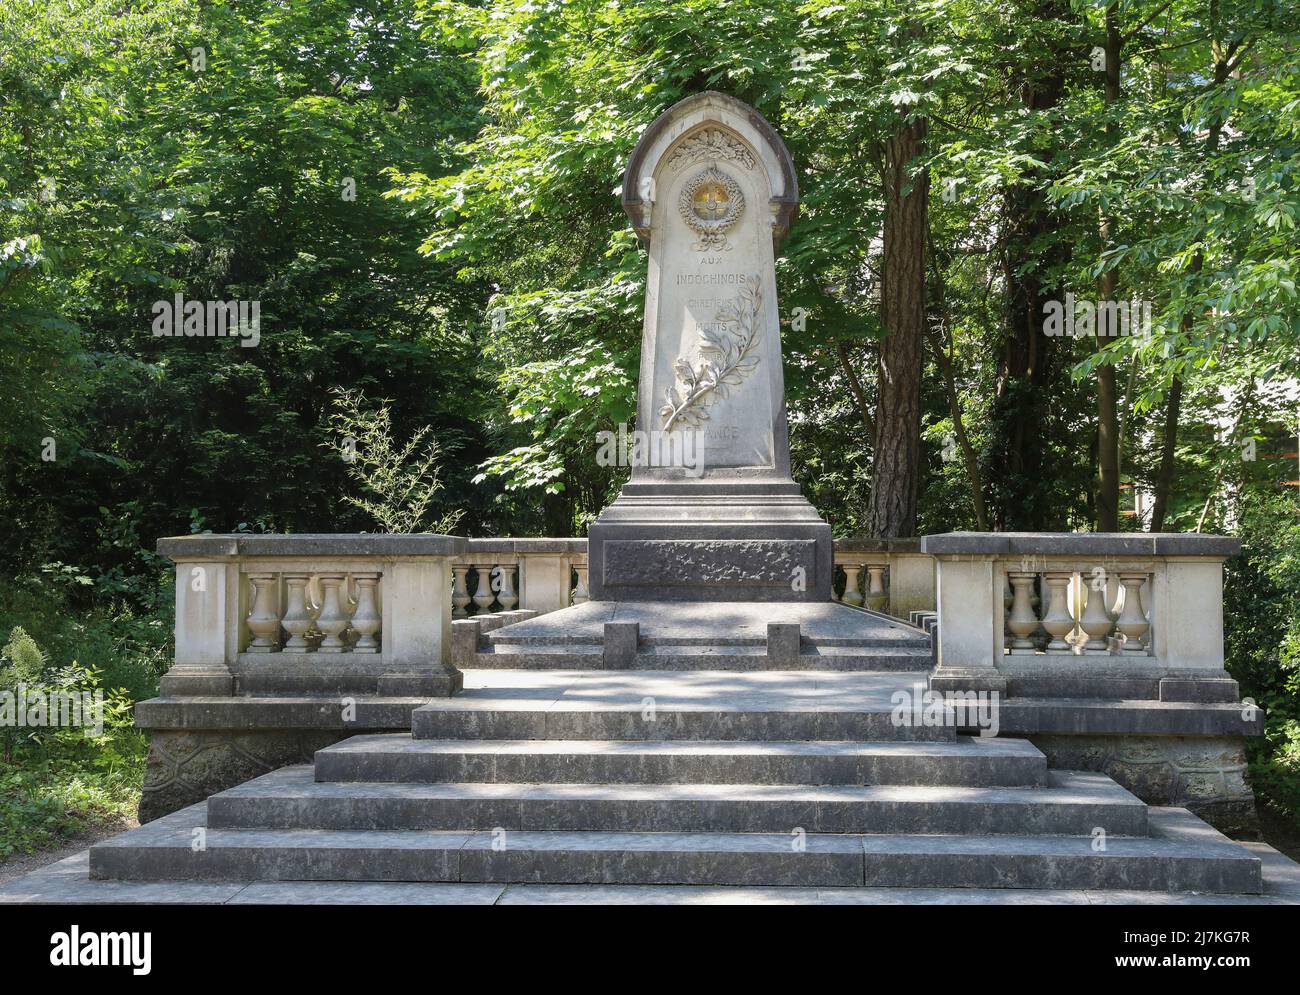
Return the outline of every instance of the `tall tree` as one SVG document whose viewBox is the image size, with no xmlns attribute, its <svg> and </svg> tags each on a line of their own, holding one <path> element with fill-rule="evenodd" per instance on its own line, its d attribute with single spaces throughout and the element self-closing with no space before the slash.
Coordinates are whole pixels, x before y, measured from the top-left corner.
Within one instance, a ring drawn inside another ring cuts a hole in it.
<svg viewBox="0 0 1300 995">
<path fill-rule="evenodd" d="M 872 536 L 894 537 L 915 535 L 920 472 L 920 396 L 926 328 L 925 279 L 929 178 L 922 159 L 925 152 L 927 121 L 911 106 L 900 107 L 898 128 L 886 143 L 883 180 L 885 206 L 881 290 L 881 312 L 884 336 L 880 343 L 872 487 L 868 523 Z"/>
<path fill-rule="evenodd" d="M 1120 458 L 1119 417 L 1115 365 L 1104 361 L 1096 367 L 1097 397 L 1097 528 L 1103 532 L 1119 532 Z M 1104 17 L 1104 105 L 1111 110 L 1121 99 L 1122 49 L 1123 40 L 1118 20 L 1117 1 L 1106 6 Z M 1110 320 L 1117 314 L 1112 307 L 1098 309 L 1095 331 L 1098 349 L 1102 349 L 1119 334 L 1119 329 L 1110 326 Z M 1115 302 L 1118 272 L 1115 266 L 1104 266 L 1098 281 L 1098 300 L 1104 304 Z M 1113 220 L 1109 210 L 1103 206 L 1099 232 L 1103 259 L 1113 247 Z M 1113 113 L 1106 115 L 1106 138 L 1108 143 L 1114 142 L 1116 125 Z"/>
</svg>

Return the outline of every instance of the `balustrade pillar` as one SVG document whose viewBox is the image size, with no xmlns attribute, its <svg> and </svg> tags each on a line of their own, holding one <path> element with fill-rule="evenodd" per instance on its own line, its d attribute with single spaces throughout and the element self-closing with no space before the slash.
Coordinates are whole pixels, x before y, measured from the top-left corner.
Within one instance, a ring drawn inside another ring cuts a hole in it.
<svg viewBox="0 0 1300 995">
<path fill-rule="evenodd" d="M 1086 600 L 1079 626 L 1087 638 L 1082 651 L 1090 655 L 1100 655 L 1110 653 L 1107 638 L 1111 630 L 1113 623 L 1106 604 L 1106 585 L 1104 577 L 1096 576 L 1087 582 L 1081 584 L 1079 589 Z"/>
<path fill-rule="evenodd" d="M 487 614 L 496 596 L 492 589 L 491 574 L 494 564 L 490 563 L 473 563 L 476 574 L 476 584 L 473 600 L 478 608 L 477 614 Z"/>
<path fill-rule="evenodd" d="M 863 565 L 860 561 L 845 561 L 840 562 L 845 574 L 845 586 L 840 600 L 844 603 L 854 606 L 863 606 L 864 598 L 859 589 L 859 574 Z"/>
<path fill-rule="evenodd" d="M 574 562 L 574 567 L 577 577 L 577 583 L 571 600 L 574 605 L 582 604 L 590 601 L 590 595 L 588 587 L 588 560 L 584 557 Z"/>
<path fill-rule="evenodd" d="M 868 583 L 865 601 L 866 605 L 875 611 L 883 611 L 887 601 L 887 597 L 884 582 L 884 576 L 887 565 L 881 564 L 868 564 L 866 568 L 868 577 Z"/>
<path fill-rule="evenodd" d="M 452 596 L 453 610 L 452 617 L 458 619 L 469 617 L 467 608 L 471 601 L 471 597 L 468 590 L 467 577 L 471 565 L 467 563 L 454 563 L 452 567 L 454 580 Z"/>
<path fill-rule="evenodd" d="M 286 593 L 286 608 L 280 625 L 291 636 L 283 646 L 284 653 L 307 653 L 310 648 L 308 636 L 312 629 L 313 621 L 309 610 L 307 588 L 311 576 L 305 573 L 283 574 Z"/>
<path fill-rule="evenodd" d="M 1035 648 L 1031 637 L 1038 627 L 1039 623 L 1032 606 L 1032 589 L 1036 575 L 1031 572 L 1009 572 L 1008 577 L 1013 593 L 1013 603 L 1007 625 L 1013 637 L 1010 643 L 1010 651 L 1017 654 L 1032 653 Z"/>
<path fill-rule="evenodd" d="M 1116 625 L 1117 631 L 1125 636 L 1123 650 L 1128 653 L 1146 654 L 1148 649 L 1150 625 L 1143 611 L 1141 596 L 1148 579 L 1146 574 L 1121 574 L 1119 579 L 1123 589 L 1123 606 Z"/>
<path fill-rule="evenodd" d="M 503 612 L 513 610 L 518 601 L 514 585 L 514 574 L 515 566 L 511 563 L 503 563 L 496 566 L 493 571 L 497 580 L 496 586 L 497 599 Z"/>
<path fill-rule="evenodd" d="M 248 653 L 269 653 L 277 651 L 280 645 L 280 618 L 277 605 L 278 577 L 273 573 L 247 574 L 250 591 L 250 611 L 245 623 L 253 638 L 245 649 Z"/>
<path fill-rule="evenodd" d="M 1047 602 L 1041 625 L 1051 638 L 1046 647 L 1047 653 L 1072 653 L 1072 648 L 1066 638 L 1073 630 L 1076 623 L 1069 609 L 1069 587 L 1073 579 L 1073 573 L 1069 571 L 1050 571 L 1043 575 L 1045 585 Z"/>
<path fill-rule="evenodd" d="M 345 574 L 320 574 L 317 579 L 321 589 L 321 609 L 315 625 L 324 635 L 317 652 L 332 654 L 347 652 L 349 648 L 343 637 L 349 624 L 341 592 L 345 578 Z"/>
<path fill-rule="evenodd" d="M 351 619 L 351 626 L 358 636 L 352 652 L 374 654 L 379 652 L 380 644 L 376 637 L 381 627 L 381 618 L 378 608 L 378 599 L 377 594 L 380 576 L 379 572 L 353 574 L 357 590 L 357 603 Z"/>
</svg>

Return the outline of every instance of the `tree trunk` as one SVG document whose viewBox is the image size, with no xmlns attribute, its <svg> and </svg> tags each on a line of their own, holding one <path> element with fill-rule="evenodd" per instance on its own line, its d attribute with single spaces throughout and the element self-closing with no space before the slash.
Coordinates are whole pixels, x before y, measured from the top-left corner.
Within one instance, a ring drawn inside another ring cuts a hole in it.
<svg viewBox="0 0 1300 995">
<path fill-rule="evenodd" d="M 1059 358 L 1061 343 L 1042 334 L 1045 301 L 1061 295 L 1043 284 L 1043 276 L 1064 261 L 1062 247 L 1049 238 L 1058 223 L 1045 196 L 1047 170 L 1031 170 L 1030 182 L 1009 187 L 1004 193 L 1003 230 L 998 252 L 1006 296 L 1003 339 L 994 399 L 990 411 L 991 440 L 987 478 L 993 495 L 994 528 L 1037 531 L 1065 526 L 1063 510 L 1044 483 L 1068 469 L 1065 463 L 1049 466 L 1040 432 L 1047 419 L 1046 400 L 1066 388 L 1066 376 Z M 1045 113 L 1058 105 L 1064 93 L 1064 68 L 1078 55 L 1061 49 L 1059 41 L 1049 34 L 1030 41 L 1046 53 L 1030 70 L 1023 64 L 1013 65 L 1010 86 L 1028 112 Z M 1033 0 L 1017 5 L 1017 17 L 1029 27 L 1067 20 L 1072 15 L 1067 0 Z M 1040 153 L 1048 164 L 1056 156 L 1053 146 Z"/>
<path fill-rule="evenodd" d="M 923 151 L 927 127 L 925 119 L 904 120 L 886 145 L 884 178 L 885 205 L 881 299 L 885 330 L 879 353 L 873 482 L 868 513 L 868 529 L 874 537 L 898 537 L 915 535 L 920 471 L 920 399 L 925 329 L 925 269 L 928 186 L 928 173 L 909 174 L 909 167 Z"/>
<path fill-rule="evenodd" d="M 1156 483 L 1150 532 L 1164 532 L 1175 466 L 1175 451 L 1182 392 L 1182 381 L 1178 376 L 1174 376 L 1168 393 L 1162 441 L 1162 453 Z"/>
<path fill-rule="evenodd" d="M 1115 366 L 1111 363 L 1102 363 L 1096 369 L 1098 427 L 1097 450 L 1097 527 L 1100 532 L 1119 532 L 1120 482 L 1118 408 Z M 1105 11 L 1105 105 L 1110 107 L 1118 103 L 1121 97 L 1121 54 L 1122 40 L 1116 17 L 1118 7 L 1112 2 Z M 1118 281 L 1116 271 L 1108 268 L 1098 280 L 1099 303 L 1114 301 Z M 1095 328 L 1097 350 L 1104 349 L 1119 330 L 1109 326 L 1099 311 Z M 1112 247 L 1112 219 L 1103 213 L 1100 224 L 1100 239 L 1103 254 Z M 1115 141 L 1114 127 L 1107 126 L 1108 142 Z"/>
</svg>

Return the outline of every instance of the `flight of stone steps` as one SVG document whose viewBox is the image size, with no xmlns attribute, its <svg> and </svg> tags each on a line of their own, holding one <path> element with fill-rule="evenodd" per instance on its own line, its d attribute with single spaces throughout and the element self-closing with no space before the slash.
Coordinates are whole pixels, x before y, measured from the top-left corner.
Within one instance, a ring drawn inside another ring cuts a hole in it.
<svg viewBox="0 0 1300 995">
<path fill-rule="evenodd" d="M 1043 754 L 1025 740 L 963 737 L 950 725 L 899 725 L 890 702 L 924 676 L 891 672 L 589 670 L 468 672 L 463 695 L 432 701 L 414 712 L 412 734 L 358 736 L 317 752 L 314 766 L 279 770 L 91 848 L 92 879 L 389 881 L 853 887 L 1118 889 L 1259 893 L 1260 860 L 1182 809 L 1151 809 L 1103 774 L 1049 771 Z"/>
</svg>

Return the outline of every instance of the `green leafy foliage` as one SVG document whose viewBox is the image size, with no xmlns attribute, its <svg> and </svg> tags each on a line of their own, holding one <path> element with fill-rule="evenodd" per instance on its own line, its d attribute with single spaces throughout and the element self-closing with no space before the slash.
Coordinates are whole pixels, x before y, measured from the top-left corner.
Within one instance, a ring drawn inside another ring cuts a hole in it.
<svg viewBox="0 0 1300 995">
<path fill-rule="evenodd" d="M 471 535 L 578 535 L 618 491 L 627 471 L 597 464 L 597 434 L 634 420 L 647 256 L 619 207 L 623 165 L 648 124 L 680 98 L 715 88 L 753 104 L 787 140 L 798 172 L 800 216 L 779 250 L 777 278 L 794 477 L 840 536 L 864 532 L 873 464 L 880 343 L 891 325 L 881 308 L 884 153 L 900 122 L 926 120 L 926 151 L 907 167 L 911 183 L 929 177 L 926 364 L 921 395 L 920 532 L 976 527 L 978 495 L 996 529 L 1087 529 L 1097 525 L 1098 371 L 1115 370 L 1125 529 L 1150 525 L 1136 494 L 1157 488 L 1171 385 L 1182 387 L 1166 527 L 1245 531 L 1249 553 L 1229 572 L 1230 665 L 1277 717 L 1254 763 L 1256 783 L 1281 800 L 1295 783 L 1293 583 L 1287 509 L 1295 509 L 1300 310 L 1295 227 L 1300 214 L 1300 80 L 1296 5 L 1280 0 L 1015 0 L 995 5 L 967 0 L 623 0 L 619 3 L 425 0 L 11 0 L 0 6 L 0 519 L 0 631 L 22 625 L 56 671 L 80 659 L 133 700 L 150 695 L 168 656 L 171 596 L 156 537 L 196 531 L 333 531 L 452 527 Z M 1111 342 L 1041 335 L 1042 302 L 1069 294 L 1094 300 L 1113 278 L 1118 296 L 1150 303 L 1152 333 Z M 174 298 L 260 302 L 261 343 L 153 335 L 152 306 Z M 1109 11 L 1122 36 L 1119 94 L 1108 94 L 1094 61 Z M 350 397 L 353 434 L 373 433 L 358 465 L 336 458 L 341 397 Z M 41 820 L 35 780 L 5 792 Z"/>
</svg>

